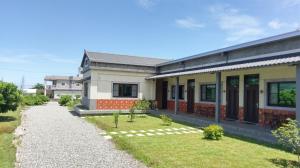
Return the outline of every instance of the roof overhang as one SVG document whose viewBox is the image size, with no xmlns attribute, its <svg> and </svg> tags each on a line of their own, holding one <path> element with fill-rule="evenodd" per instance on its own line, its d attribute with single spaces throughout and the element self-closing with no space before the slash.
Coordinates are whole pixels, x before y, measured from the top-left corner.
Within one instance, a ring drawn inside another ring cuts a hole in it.
<svg viewBox="0 0 300 168">
<path fill-rule="evenodd" d="M 252 68 L 262 67 L 267 66 L 277 65 L 284 64 L 292 64 L 299 63 L 300 61 L 300 56 L 294 56 L 292 57 L 284 58 L 280 58 L 268 60 L 260 61 L 245 63 L 230 65 L 221 66 L 217 67 L 207 68 L 196 70 L 187 71 L 171 73 L 165 74 L 157 75 L 150 77 L 146 78 L 149 79 L 157 79 L 162 78 L 179 76 L 197 74 L 206 73 L 210 73 L 226 71 L 243 69 Z"/>
</svg>

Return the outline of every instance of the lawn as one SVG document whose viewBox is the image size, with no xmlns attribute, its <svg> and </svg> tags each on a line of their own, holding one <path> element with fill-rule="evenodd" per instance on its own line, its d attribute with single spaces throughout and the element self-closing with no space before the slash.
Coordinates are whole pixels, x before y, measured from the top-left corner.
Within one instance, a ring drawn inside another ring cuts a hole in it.
<svg viewBox="0 0 300 168">
<path fill-rule="evenodd" d="M 210 168 L 224 168 L 228 167 L 232 168 L 249 167 L 249 168 L 258 167 L 264 168 L 268 167 L 296 167 L 297 156 L 270 146 L 250 140 L 229 136 L 225 136 L 221 141 L 215 141 L 203 139 L 202 133 L 189 133 L 177 135 L 145 136 L 142 137 L 136 136 L 129 137 L 125 136 L 113 135 L 113 140 L 120 149 L 125 150 L 139 160 L 140 160 L 150 167 L 161 168 L 181 168 L 186 167 L 197 168 L 201 167 Z M 106 117 L 96 116 L 86 117 L 86 120 L 109 132 L 116 132 L 120 131 L 137 130 L 161 129 L 176 128 L 186 128 L 189 126 L 178 123 L 174 123 L 170 126 L 164 126 L 159 118 L 147 115 L 143 117 L 136 117 L 135 122 L 128 122 L 128 117 L 125 115 L 121 115 L 119 121 L 119 127 L 114 129 L 113 116 L 104 116 Z"/>
<path fill-rule="evenodd" d="M 7 113 L 0 113 L 0 167 L 7 168 L 13 168 L 14 166 L 16 150 L 15 146 L 12 144 L 13 138 L 14 138 L 13 133 L 15 129 L 20 123 L 20 113 L 21 109 L 16 110 L 18 111 L 13 112 L 11 111 Z"/>
</svg>

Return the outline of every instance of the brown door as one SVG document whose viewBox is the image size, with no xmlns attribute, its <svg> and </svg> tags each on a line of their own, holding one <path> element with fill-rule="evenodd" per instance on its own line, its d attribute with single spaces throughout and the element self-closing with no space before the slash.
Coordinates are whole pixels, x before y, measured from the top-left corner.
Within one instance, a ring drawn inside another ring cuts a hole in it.
<svg viewBox="0 0 300 168">
<path fill-rule="evenodd" d="M 167 105 L 168 91 L 168 81 L 163 81 L 162 84 L 162 109 L 167 109 Z"/>
<path fill-rule="evenodd" d="M 226 114 L 226 118 L 235 120 L 238 119 L 239 105 L 239 76 L 228 76 L 227 79 L 227 92 L 226 99 L 227 105 Z"/>
<path fill-rule="evenodd" d="M 194 100 L 195 94 L 194 96 L 195 92 L 195 80 L 193 79 L 191 79 L 187 81 L 187 112 L 189 113 L 193 113 L 194 111 Z"/>
<path fill-rule="evenodd" d="M 244 84 L 245 82 L 244 91 L 244 120 L 251 123 L 257 123 L 258 121 L 259 100 L 259 75 L 257 74 L 253 75 L 245 75 Z"/>
</svg>

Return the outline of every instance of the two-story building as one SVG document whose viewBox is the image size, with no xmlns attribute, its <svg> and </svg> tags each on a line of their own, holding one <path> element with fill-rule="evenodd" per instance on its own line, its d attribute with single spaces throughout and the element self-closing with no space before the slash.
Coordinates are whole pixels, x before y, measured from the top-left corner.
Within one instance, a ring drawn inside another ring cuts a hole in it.
<svg viewBox="0 0 300 168">
<path fill-rule="evenodd" d="M 223 120 L 233 120 L 264 125 L 271 125 L 283 121 L 287 118 L 296 118 L 300 122 L 300 30 L 287 33 L 275 36 L 237 45 L 195 55 L 171 61 L 141 57 L 136 57 L 102 53 L 89 52 L 85 51 L 81 65 L 83 69 L 83 82 L 84 86 L 83 105 L 92 110 L 112 110 L 127 109 L 131 107 L 134 101 L 138 99 L 156 100 L 158 109 L 166 109 L 172 112 L 196 113 L 201 116 L 215 118 L 216 121 Z"/>
<path fill-rule="evenodd" d="M 81 97 L 82 93 L 82 77 L 76 76 L 46 76 L 44 79 L 45 83 L 45 87 L 44 94 L 49 96 L 49 97 L 54 99 L 58 99 L 63 95 L 70 95 L 73 97 Z"/>
</svg>

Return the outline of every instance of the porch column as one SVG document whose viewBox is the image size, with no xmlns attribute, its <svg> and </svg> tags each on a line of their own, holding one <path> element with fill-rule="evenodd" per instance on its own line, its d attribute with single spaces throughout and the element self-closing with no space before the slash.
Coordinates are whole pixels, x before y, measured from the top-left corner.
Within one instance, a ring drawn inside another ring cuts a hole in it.
<svg viewBox="0 0 300 168">
<path fill-rule="evenodd" d="M 297 64 L 296 69 L 296 119 L 298 122 L 299 124 L 300 122 L 300 64 Z"/>
<path fill-rule="evenodd" d="M 46 89 L 47 85 L 47 81 L 45 79 L 44 82 L 44 96 L 46 96 L 46 91 L 47 87 Z"/>
<path fill-rule="evenodd" d="M 175 94 L 175 113 L 176 115 L 179 110 L 179 76 L 177 76 L 176 79 Z"/>
<path fill-rule="evenodd" d="M 221 111 L 220 113 L 221 105 L 221 72 L 216 72 L 216 95 L 215 110 L 215 122 L 218 123 L 220 122 L 220 115 Z"/>
</svg>

